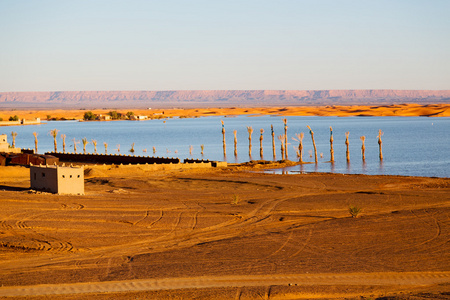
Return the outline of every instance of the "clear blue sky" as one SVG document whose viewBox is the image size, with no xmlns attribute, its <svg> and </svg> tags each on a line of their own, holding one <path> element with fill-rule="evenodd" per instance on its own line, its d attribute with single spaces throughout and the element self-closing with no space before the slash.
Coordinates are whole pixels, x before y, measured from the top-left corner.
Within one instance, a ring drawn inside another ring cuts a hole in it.
<svg viewBox="0 0 450 300">
<path fill-rule="evenodd" d="M 52 0 L 0 0 L 0 91 L 123 90 L 137 90 L 294 89 L 450 89 L 450 0 L 176 0 Z"/>
</svg>

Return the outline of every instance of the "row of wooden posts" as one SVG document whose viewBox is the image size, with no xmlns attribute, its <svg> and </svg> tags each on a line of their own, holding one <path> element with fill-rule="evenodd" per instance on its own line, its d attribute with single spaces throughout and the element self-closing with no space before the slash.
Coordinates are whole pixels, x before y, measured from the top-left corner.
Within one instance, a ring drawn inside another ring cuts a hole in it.
<svg viewBox="0 0 450 300">
<path fill-rule="evenodd" d="M 281 143 L 281 154 L 282 160 L 286 160 L 288 157 L 287 121 L 286 117 L 283 119 L 284 127 L 284 135 L 279 135 L 278 138 Z M 297 153 L 297 157 L 299 158 L 299 162 L 303 162 L 303 144 L 304 132 L 299 133 L 301 134 L 295 133 L 296 138 L 291 138 L 294 140 L 299 142 Z M 330 125 L 330 161 L 334 163 L 334 153 L 333 144 L 334 140 L 332 127 Z M 317 150 L 314 137 L 314 133 L 309 125 L 307 127 L 311 136 L 314 151 L 315 163 L 318 163 L 318 159 Z M 274 132 L 273 125 L 271 125 L 272 146 L 273 160 L 276 160 L 275 133 Z M 249 125 L 247 129 L 249 136 L 248 138 L 249 142 L 249 156 L 252 157 L 252 138 L 253 128 Z M 383 161 L 382 146 L 382 142 L 381 137 L 383 133 L 380 128 L 378 133 L 379 155 L 379 159 Z M 346 159 L 348 163 L 350 161 L 349 140 L 349 132 L 345 133 L 346 138 L 345 142 L 346 146 Z M 225 127 L 222 119 L 223 151 L 224 157 L 226 157 L 226 150 Z M 263 158 L 263 137 L 264 129 L 260 129 L 260 157 Z M 362 160 L 365 161 L 365 136 L 361 136 L 362 145 L 361 149 L 362 155 Z M 237 131 L 234 129 L 234 155 L 237 156 L 237 136 L 236 138 Z"/>
</svg>

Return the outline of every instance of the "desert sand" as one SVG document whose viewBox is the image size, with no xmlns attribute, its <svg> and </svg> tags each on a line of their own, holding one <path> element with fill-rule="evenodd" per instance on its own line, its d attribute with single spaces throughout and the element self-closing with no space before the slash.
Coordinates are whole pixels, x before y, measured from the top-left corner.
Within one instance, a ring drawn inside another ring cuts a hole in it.
<svg viewBox="0 0 450 300">
<path fill-rule="evenodd" d="M 24 167 L 0 167 L 0 296 L 21 299 L 374 299 L 378 297 L 394 297 L 382 299 L 448 299 L 450 295 L 450 179 L 391 176 L 377 176 L 326 174 L 275 175 L 260 172 L 262 168 L 280 166 L 275 163 L 271 165 L 232 165 L 227 168 L 147 171 L 143 166 L 87 166 L 85 172 L 86 196 L 66 196 L 36 192 L 29 190 L 29 170 Z M 363 209 L 356 218 L 350 215 L 349 205 Z"/>
<path fill-rule="evenodd" d="M 446 104 L 431 104 L 427 105 L 411 104 L 402 104 L 400 105 L 390 105 L 368 106 L 359 105 L 347 106 L 317 106 L 261 107 L 245 108 L 239 107 L 217 108 L 179 109 L 131 109 L 127 110 L 123 109 L 116 110 L 126 115 L 126 111 L 133 111 L 136 115 L 140 115 L 160 117 L 198 117 L 215 115 L 222 116 L 243 115 L 241 114 L 254 115 L 271 115 L 294 116 L 416 116 L 439 117 L 450 117 L 450 105 Z M 91 111 L 95 114 L 100 115 L 105 115 L 110 111 L 115 109 L 95 109 L 91 110 L 0 110 L 0 117 L 4 120 L 8 120 L 10 116 L 16 115 L 21 119 L 25 119 L 29 120 L 37 118 L 44 120 L 49 116 L 52 118 L 81 119 L 86 111 Z"/>
</svg>

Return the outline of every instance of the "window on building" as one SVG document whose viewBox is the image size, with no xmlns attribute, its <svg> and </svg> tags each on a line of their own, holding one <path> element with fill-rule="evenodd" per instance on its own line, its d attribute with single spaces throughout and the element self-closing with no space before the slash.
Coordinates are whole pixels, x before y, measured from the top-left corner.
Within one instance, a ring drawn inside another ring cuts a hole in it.
<svg viewBox="0 0 450 300">
<path fill-rule="evenodd" d="M 65 178 L 65 175 L 62 175 L 62 178 Z"/>
<path fill-rule="evenodd" d="M 43 171 L 42 176 L 43 177 L 45 177 L 45 173 Z"/>
<path fill-rule="evenodd" d="M 70 178 L 72 178 L 72 175 L 70 175 Z"/>
</svg>

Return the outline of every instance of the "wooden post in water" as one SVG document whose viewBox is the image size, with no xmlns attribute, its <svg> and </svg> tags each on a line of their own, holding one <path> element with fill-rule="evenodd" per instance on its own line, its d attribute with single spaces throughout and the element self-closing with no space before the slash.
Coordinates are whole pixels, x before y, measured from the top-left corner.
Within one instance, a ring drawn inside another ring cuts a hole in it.
<svg viewBox="0 0 450 300">
<path fill-rule="evenodd" d="M 192 153 L 193 147 L 191 144 L 189 147 L 189 155 L 192 156 Z"/>
<path fill-rule="evenodd" d="M 378 136 L 379 152 L 379 157 L 380 161 L 383 160 L 382 147 L 382 143 L 381 136 L 384 134 L 380 128 L 377 138 Z"/>
<path fill-rule="evenodd" d="M 15 141 L 17 134 L 17 132 L 11 132 L 12 140 L 12 147 L 15 148 Z"/>
<path fill-rule="evenodd" d="M 260 158 L 263 159 L 263 137 L 264 129 L 260 129 Z"/>
<path fill-rule="evenodd" d="M 334 154 L 333 143 L 334 139 L 333 138 L 333 133 L 331 125 L 330 127 L 330 161 L 333 162 L 334 162 Z"/>
<path fill-rule="evenodd" d="M 271 125 L 271 129 L 272 141 L 273 159 L 275 162 L 276 160 L 276 153 L 275 140 L 275 136 L 274 132 L 273 125 Z"/>
<path fill-rule="evenodd" d="M 33 133 L 35 140 L 35 152 L 37 155 L 38 151 L 38 140 L 37 138 L 38 134 L 37 132 L 33 132 Z"/>
<path fill-rule="evenodd" d="M 234 156 L 237 157 L 237 130 L 235 130 L 233 131 L 234 137 Z"/>
<path fill-rule="evenodd" d="M 285 160 L 285 145 L 284 147 L 285 140 L 285 136 L 283 135 L 279 135 L 278 138 L 280 140 L 281 144 L 281 156 L 282 160 Z"/>
<path fill-rule="evenodd" d="M 318 159 L 316 146 L 314 138 L 314 133 L 310 127 L 311 126 L 307 126 L 307 127 L 310 131 L 310 134 L 311 136 L 314 149 L 315 159 L 315 161 L 316 165 L 318 163 Z"/>
<path fill-rule="evenodd" d="M 225 132 L 224 123 L 222 119 L 221 121 L 222 127 L 223 143 L 223 152 L 225 158 L 226 156 L 226 147 Z"/>
<path fill-rule="evenodd" d="M 108 145 L 105 141 L 104 144 L 105 150 L 105 154 L 107 154 L 107 151 Z"/>
<path fill-rule="evenodd" d="M 201 149 L 201 154 L 203 157 L 204 153 L 204 145 L 202 144 L 200 145 Z"/>
<path fill-rule="evenodd" d="M 62 141 L 63 147 L 63 153 L 67 152 L 65 150 L 66 145 L 65 141 L 66 135 L 65 134 L 61 134 Z"/>
<path fill-rule="evenodd" d="M 362 142 L 362 148 L 361 146 L 362 155 L 362 159 L 364 163 L 365 159 L 365 136 L 361 136 L 360 138 Z"/>
<path fill-rule="evenodd" d="M 350 162 L 350 157 L 349 146 L 349 142 L 348 138 L 349 136 L 349 132 L 346 132 L 345 134 L 346 138 L 345 142 L 346 146 L 346 158 L 347 162 Z"/>
<path fill-rule="evenodd" d="M 285 134 L 284 132 L 285 142 L 285 158 L 288 159 L 288 150 L 287 133 L 287 127 L 288 129 L 287 123 L 287 119 L 285 118 L 283 119 L 284 125 L 284 130 Z"/>
<path fill-rule="evenodd" d="M 252 155 L 252 138 L 253 128 L 251 126 L 247 126 L 247 130 L 249 134 L 249 157 L 253 156 Z"/>
<path fill-rule="evenodd" d="M 156 147 L 154 146 L 152 147 L 153 153 L 154 154 L 156 154 Z"/>
</svg>

